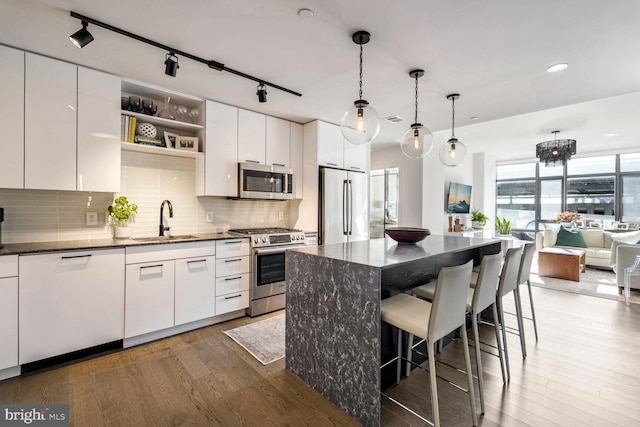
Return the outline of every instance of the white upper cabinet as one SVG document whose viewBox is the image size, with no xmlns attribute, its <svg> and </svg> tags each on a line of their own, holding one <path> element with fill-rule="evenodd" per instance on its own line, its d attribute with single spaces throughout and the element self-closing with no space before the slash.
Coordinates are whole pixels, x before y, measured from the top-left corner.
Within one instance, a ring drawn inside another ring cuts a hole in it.
<svg viewBox="0 0 640 427">
<path fill-rule="evenodd" d="M 71 64 L 32 54 L 26 52 L 25 84 L 25 189 L 76 190 L 76 131 L 77 67 Z"/>
<path fill-rule="evenodd" d="M 344 140 L 344 169 L 366 172 L 369 168 L 370 144 L 356 145 Z"/>
<path fill-rule="evenodd" d="M 236 197 L 238 196 L 238 108 L 231 106 L 207 100 L 205 106 L 205 114 L 206 118 L 205 129 L 204 150 L 205 154 L 204 159 L 200 159 L 196 162 L 197 180 L 197 195 Z"/>
<path fill-rule="evenodd" d="M 239 109 L 238 120 L 238 162 L 248 162 L 266 164 L 265 152 L 266 134 L 266 116 L 262 114 L 246 110 Z"/>
<path fill-rule="evenodd" d="M 121 81 L 119 77 L 80 67 L 78 72 L 77 171 L 77 191 L 119 192 L 120 188 L 120 167 L 121 163 L 120 132 L 120 91 Z"/>
<path fill-rule="evenodd" d="M 4 135 L 0 140 L 1 153 L 0 158 L 0 188 L 24 188 L 24 182 L 24 52 L 6 47 L 0 46 L 0 91 L 0 127 Z"/>
<path fill-rule="evenodd" d="M 344 144 L 344 139 L 339 127 L 339 126 L 324 122 L 318 120 L 317 125 L 317 157 L 319 166 L 325 166 L 337 168 L 343 168 Z"/>
<path fill-rule="evenodd" d="M 303 125 L 291 122 L 290 125 L 290 166 L 294 171 L 294 199 L 303 199 L 303 166 L 304 162 L 303 153 Z"/>
<path fill-rule="evenodd" d="M 282 119 L 268 116 L 266 118 L 266 165 L 275 165 L 287 167 L 290 167 L 290 122 Z"/>
</svg>

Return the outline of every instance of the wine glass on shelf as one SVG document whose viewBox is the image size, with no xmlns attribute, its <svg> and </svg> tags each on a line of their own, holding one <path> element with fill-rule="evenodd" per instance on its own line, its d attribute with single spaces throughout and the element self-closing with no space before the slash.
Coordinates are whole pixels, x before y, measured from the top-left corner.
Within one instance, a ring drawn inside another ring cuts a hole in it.
<svg viewBox="0 0 640 427">
<path fill-rule="evenodd" d="M 186 106 L 182 105 L 178 105 L 176 109 L 177 117 L 180 121 L 184 121 L 184 117 L 188 110 L 188 109 Z"/>
<path fill-rule="evenodd" d="M 199 114 L 199 109 L 196 107 L 192 108 L 191 108 L 188 113 L 188 116 L 192 118 L 193 124 L 197 124 L 197 122 Z"/>
<path fill-rule="evenodd" d="M 170 104 L 171 97 L 165 95 L 163 107 L 159 113 L 158 112 L 158 117 L 173 120 L 175 119 Z"/>
</svg>

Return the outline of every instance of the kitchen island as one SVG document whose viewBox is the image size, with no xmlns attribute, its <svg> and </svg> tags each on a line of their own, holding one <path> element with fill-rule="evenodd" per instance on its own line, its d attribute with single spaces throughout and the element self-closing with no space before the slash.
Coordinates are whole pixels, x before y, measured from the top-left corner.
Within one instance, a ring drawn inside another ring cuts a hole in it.
<svg viewBox="0 0 640 427">
<path fill-rule="evenodd" d="M 349 243 L 320 246 L 289 250 L 286 254 L 287 311 L 286 322 L 286 368 L 364 425 L 371 426 L 380 425 L 380 392 L 385 384 L 380 371 L 381 361 L 390 359 L 394 353 L 391 327 L 382 328 L 380 316 L 380 301 L 399 292 L 405 292 L 436 277 L 440 267 L 458 265 L 473 259 L 478 266 L 483 255 L 499 253 L 501 247 L 499 239 L 433 235 L 416 245 L 400 245 L 388 238 Z"/>
</svg>

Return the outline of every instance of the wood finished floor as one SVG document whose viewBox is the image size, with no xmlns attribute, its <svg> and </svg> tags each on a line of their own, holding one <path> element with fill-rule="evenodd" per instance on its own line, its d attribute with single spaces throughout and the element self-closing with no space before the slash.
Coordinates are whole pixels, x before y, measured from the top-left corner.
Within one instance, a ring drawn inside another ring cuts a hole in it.
<svg viewBox="0 0 640 427">
<path fill-rule="evenodd" d="M 0 382 L 0 403 L 70 403 L 71 426 L 349 426 L 357 423 L 287 371 L 283 360 L 264 366 L 221 332 L 255 320 L 242 318 L 123 351 L 30 375 Z M 627 306 L 615 301 L 538 288 L 533 288 L 541 340 L 535 343 L 531 322 L 525 321 L 528 357 L 522 360 L 517 336 L 508 336 L 511 361 L 511 382 L 503 386 L 497 357 L 484 353 L 486 414 L 479 418 L 479 426 L 640 426 L 640 305 Z M 442 426 L 471 426 L 468 397 L 440 379 L 438 385 Z M 410 377 L 388 391 L 430 417 L 430 395 L 427 372 L 414 371 Z M 383 426 L 418 426 L 424 424 L 383 397 Z M 463 366 L 461 344 L 454 342 L 438 357 L 455 366 Z M 465 385 L 465 376 L 439 363 L 436 368 L 438 374 Z M 495 342 L 491 328 L 481 325 L 483 341 Z M 507 310 L 512 306 L 511 300 L 506 299 Z M 480 411 L 476 383 L 476 401 Z"/>
</svg>

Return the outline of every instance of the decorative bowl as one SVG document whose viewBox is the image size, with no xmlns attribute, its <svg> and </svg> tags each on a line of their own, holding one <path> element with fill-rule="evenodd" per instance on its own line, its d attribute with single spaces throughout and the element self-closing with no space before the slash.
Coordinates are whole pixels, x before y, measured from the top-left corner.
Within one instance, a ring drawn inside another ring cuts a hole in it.
<svg viewBox="0 0 640 427">
<path fill-rule="evenodd" d="M 385 234 L 394 240 L 399 243 L 407 244 L 411 244 L 416 243 L 421 241 L 431 234 L 429 229 L 406 227 L 392 227 L 385 229 Z"/>
</svg>

